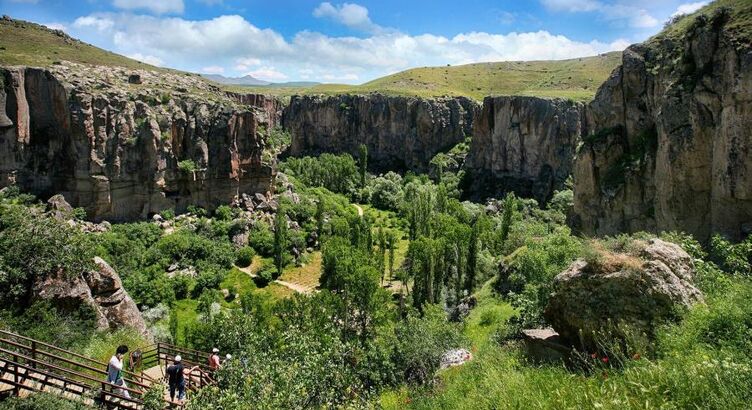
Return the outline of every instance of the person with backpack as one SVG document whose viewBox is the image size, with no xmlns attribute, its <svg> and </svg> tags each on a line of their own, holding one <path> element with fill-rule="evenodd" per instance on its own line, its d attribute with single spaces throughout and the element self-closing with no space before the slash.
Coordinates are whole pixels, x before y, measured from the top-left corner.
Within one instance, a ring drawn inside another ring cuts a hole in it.
<svg viewBox="0 0 752 410">
<path fill-rule="evenodd" d="M 128 347 L 124 345 L 121 345 L 117 347 L 115 355 L 112 356 L 108 364 L 106 381 L 110 383 L 123 388 L 115 390 L 114 392 L 126 398 L 130 399 L 129 391 L 125 390 L 127 387 L 123 377 L 123 357 L 129 351 Z"/>
<path fill-rule="evenodd" d="M 170 395 L 170 400 L 174 402 L 176 391 L 177 391 L 178 400 L 182 402 L 185 398 L 185 390 L 186 386 L 185 377 L 186 374 L 190 375 L 198 366 L 195 366 L 189 369 L 185 368 L 182 362 L 182 358 L 179 354 L 174 357 L 174 363 L 165 370 L 168 378 L 168 382 Z"/>
</svg>

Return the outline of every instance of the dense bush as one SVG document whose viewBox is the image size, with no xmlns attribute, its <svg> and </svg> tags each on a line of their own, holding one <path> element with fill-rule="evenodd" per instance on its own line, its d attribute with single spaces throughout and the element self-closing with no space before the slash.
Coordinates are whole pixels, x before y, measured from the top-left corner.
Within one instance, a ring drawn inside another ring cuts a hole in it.
<svg viewBox="0 0 752 410">
<path fill-rule="evenodd" d="M 288 158 L 280 167 L 282 171 L 293 176 L 305 185 L 309 187 L 323 187 L 333 192 L 342 194 L 353 197 L 360 182 L 359 170 L 354 159 L 348 154 L 337 155 L 325 153 L 318 157 Z"/>
<path fill-rule="evenodd" d="M 255 255 L 254 249 L 248 246 L 244 246 L 236 250 L 236 260 L 235 262 L 237 266 L 244 268 L 250 266 Z"/>
<path fill-rule="evenodd" d="M 389 172 L 381 176 L 374 178 L 370 183 L 371 194 L 370 195 L 371 203 L 376 207 L 380 209 L 391 210 L 398 211 L 401 203 L 403 194 L 402 183 L 402 176 L 393 172 Z"/>
<path fill-rule="evenodd" d="M 0 303 L 5 306 L 25 307 L 30 300 L 28 293 L 35 279 L 60 272 L 65 275 L 76 276 L 93 268 L 93 245 L 92 238 L 58 220 L 41 214 L 38 209 L 9 203 L 2 201 L 0 205 L 0 273 Z"/>
</svg>

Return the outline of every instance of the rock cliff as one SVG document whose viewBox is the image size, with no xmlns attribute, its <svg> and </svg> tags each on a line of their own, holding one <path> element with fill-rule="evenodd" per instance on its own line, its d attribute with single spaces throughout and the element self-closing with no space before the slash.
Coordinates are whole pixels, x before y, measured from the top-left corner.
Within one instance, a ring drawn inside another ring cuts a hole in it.
<svg viewBox="0 0 752 410">
<path fill-rule="evenodd" d="M 481 110 L 473 124 L 473 138 L 465 167 L 470 174 L 468 192 L 469 196 L 478 199 L 503 196 L 507 192 L 513 191 L 518 195 L 537 199 L 541 203 L 549 200 L 555 190 L 563 189 L 566 180 L 572 172 L 574 154 L 582 132 L 584 105 L 575 102 L 559 99 L 547 99 L 514 96 L 510 97 L 486 97 Z"/>
<path fill-rule="evenodd" d="M 245 96 L 225 93 L 208 83 L 188 74 L 125 69 L 117 67 L 93 67 L 64 62 L 45 69 L 22 67 L 0 67 L 0 186 L 15 184 L 44 198 L 60 192 L 74 207 L 84 207 L 91 219 L 127 220 L 141 218 L 168 208 L 182 209 L 191 204 L 209 208 L 231 201 L 242 193 L 266 192 L 271 189 L 274 173 L 271 158 L 264 154 L 266 146 L 265 130 L 277 124 L 280 110 L 279 102 L 260 96 Z"/>
<path fill-rule="evenodd" d="M 376 94 L 366 95 L 345 95 L 330 97 L 294 96 L 283 114 L 283 127 L 292 133 L 290 153 L 295 156 L 313 155 L 325 152 L 358 154 L 358 148 L 362 143 L 368 147 L 370 167 L 375 171 L 398 170 L 426 171 L 431 159 L 438 153 L 449 149 L 470 135 L 472 120 L 478 109 L 477 103 L 463 97 L 428 100 L 410 97 L 393 97 Z"/>
<path fill-rule="evenodd" d="M 57 275 L 40 278 L 36 281 L 32 293 L 36 299 L 49 300 L 61 309 L 68 310 L 76 310 L 82 305 L 90 307 L 94 315 L 98 329 L 130 327 L 143 334 L 147 334 L 147 327 L 135 303 L 124 288 L 117 272 L 105 261 L 98 257 L 94 257 L 94 263 L 95 269 L 78 276 L 69 276 L 62 272 Z"/>
<path fill-rule="evenodd" d="M 696 15 L 686 16 L 646 43 L 632 46 L 623 53 L 623 62 L 600 89 L 586 112 L 591 131 L 578 153 L 574 169 L 575 217 L 573 222 L 583 233 L 602 235 L 622 232 L 674 230 L 686 231 L 705 241 L 712 233 L 719 232 L 733 239 L 740 239 L 752 230 L 752 57 L 748 18 L 752 13 L 752 2 L 721 1 L 712 4 Z"/>
</svg>

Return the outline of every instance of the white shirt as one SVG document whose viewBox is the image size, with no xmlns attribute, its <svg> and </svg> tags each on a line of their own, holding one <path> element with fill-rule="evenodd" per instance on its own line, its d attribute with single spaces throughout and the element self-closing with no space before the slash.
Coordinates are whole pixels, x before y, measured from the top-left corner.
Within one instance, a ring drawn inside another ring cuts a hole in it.
<svg viewBox="0 0 752 410">
<path fill-rule="evenodd" d="M 118 359 L 116 355 L 113 355 L 109 362 L 108 369 L 108 375 L 107 380 L 111 383 L 115 383 L 121 378 L 120 373 L 123 367 L 122 360 Z"/>
</svg>

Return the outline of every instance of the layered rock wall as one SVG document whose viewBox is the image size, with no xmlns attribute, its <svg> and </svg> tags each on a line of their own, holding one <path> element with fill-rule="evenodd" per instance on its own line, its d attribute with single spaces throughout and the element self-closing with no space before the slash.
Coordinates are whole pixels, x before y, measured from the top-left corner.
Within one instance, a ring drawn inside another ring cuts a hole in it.
<svg viewBox="0 0 752 410">
<path fill-rule="evenodd" d="M 622 232 L 675 230 L 689 232 L 704 241 L 715 232 L 740 240 L 752 231 L 752 90 L 752 48 L 730 16 L 731 10 L 718 7 L 714 12 L 687 18 L 685 31 L 670 30 L 643 44 L 630 47 L 623 54 L 623 62 L 600 89 L 588 109 L 588 122 L 592 124 L 592 131 L 578 154 L 574 168 L 575 226 L 587 234 L 607 235 Z"/>
<path fill-rule="evenodd" d="M 283 114 L 283 127 L 292 133 L 291 155 L 298 156 L 319 154 L 324 152 L 349 153 L 357 157 L 359 145 L 366 144 L 369 154 L 369 167 L 376 171 L 395 170 L 410 170 L 422 172 L 428 170 L 430 160 L 438 153 L 449 149 L 470 135 L 473 118 L 479 106 L 470 99 L 460 97 L 429 100 L 409 97 L 395 97 L 373 94 L 369 95 L 344 95 L 329 97 L 307 96 L 294 96 Z"/>
<path fill-rule="evenodd" d="M 72 65 L 47 69 L 16 67 L 1 69 L 0 106 L 0 186 L 15 184 L 44 198 L 60 192 L 74 207 L 84 207 L 91 219 L 132 220 L 169 208 L 180 210 L 191 204 L 209 208 L 232 201 L 238 194 L 270 191 L 273 178 L 272 162 L 262 160 L 267 138 L 263 132 L 278 122 L 279 103 L 259 96 L 229 98 L 210 88 L 192 93 L 186 90 L 199 80 L 174 75 L 174 81 L 186 82 L 175 89 L 160 94 L 153 87 L 166 80 L 162 74 L 143 72 L 144 83 L 137 86 L 115 84 L 115 80 L 129 79 L 128 73 L 109 68 L 98 73 L 94 68 L 71 77 L 70 73 L 82 68 Z"/>
<path fill-rule="evenodd" d="M 564 189 L 565 182 L 572 172 L 574 154 L 583 129 L 583 116 L 584 108 L 582 104 L 566 100 L 513 96 L 509 97 L 486 97 L 481 110 L 473 124 L 473 138 L 465 166 L 470 175 L 468 190 L 469 196 L 479 200 L 485 197 L 500 197 L 510 191 L 522 196 L 535 198 L 541 203 L 550 199 L 555 190 Z"/>
</svg>

